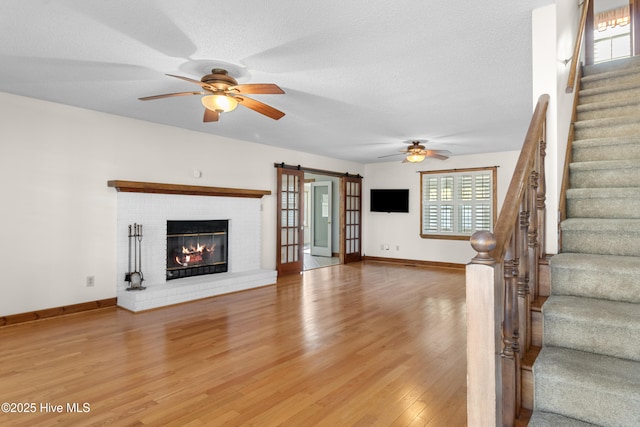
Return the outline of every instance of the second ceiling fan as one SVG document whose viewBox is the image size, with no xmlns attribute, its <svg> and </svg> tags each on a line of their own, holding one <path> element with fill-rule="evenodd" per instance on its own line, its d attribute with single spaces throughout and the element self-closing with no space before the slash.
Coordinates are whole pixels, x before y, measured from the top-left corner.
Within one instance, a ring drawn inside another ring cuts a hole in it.
<svg viewBox="0 0 640 427">
<path fill-rule="evenodd" d="M 233 111 L 239 104 L 275 120 L 282 118 L 285 113 L 254 99 L 244 96 L 248 94 L 284 94 L 283 90 L 275 84 L 268 83 L 238 84 L 237 80 L 230 76 L 226 70 L 219 68 L 213 68 L 210 74 L 204 75 L 200 81 L 186 77 L 170 74 L 166 75 L 199 85 L 205 91 L 194 91 L 171 93 L 138 98 L 145 101 L 178 96 L 203 95 L 201 101 L 205 109 L 203 122 L 217 122 L 221 113 Z"/>
<path fill-rule="evenodd" d="M 446 150 L 434 150 L 426 149 L 424 144 L 428 141 L 412 140 L 407 148 L 395 154 L 380 156 L 379 158 L 389 157 L 404 154 L 405 156 L 403 163 L 409 162 L 414 163 L 422 162 L 427 157 L 445 160 L 449 158 L 444 154 L 450 154 L 450 151 Z"/>
</svg>

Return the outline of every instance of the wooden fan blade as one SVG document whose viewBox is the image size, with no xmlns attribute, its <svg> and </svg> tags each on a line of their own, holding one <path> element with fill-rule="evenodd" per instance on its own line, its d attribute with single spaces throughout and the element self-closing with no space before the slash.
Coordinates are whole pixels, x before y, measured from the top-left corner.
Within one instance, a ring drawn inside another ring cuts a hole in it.
<svg viewBox="0 0 640 427">
<path fill-rule="evenodd" d="M 282 118 L 286 114 L 274 108 L 259 101 L 246 97 L 234 96 L 235 99 L 242 105 L 275 120 Z"/>
<path fill-rule="evenodd" d="M 219 113 L 215 111 L 205 108 L 203 122 L 215 122 L 219 120 Z"/>
<path fill-rule="evenodd" d="M 174 77 L 175 78 L 182 79 L 182 80 L 196 84 L 204 88 L 207 88 L 209 85 L 201 81 L 182 76 L 175 75 L 169 74 L 165 74 L 168 76 Z"/>
<path fill-rule="evenodd" d="M 174 93 L 164 94 L 152 96 L 137 98 L 140 100 L 146 101 L 170 97 L 182 96 L 197 95 L 203 95 L 206 93 L 204 92 L 180 92 L 178 93 Z"/>
<path fill-rule="evenodd" d="M 448 159 L 450 157 L 443 155 L 439 154 L 436 152 L 432 150 L 427 150 L 426 154 L 424 154 L 428 157 L 444 160 Z"/>
<path fill-rule="evenodd" d="M 235 92 L 243 94 L 283 94 L 285 93 L 280 87 L 275 84 L 242 84 L 238 85 L 229 87 L 229 90 Z"/>
<path fill-rule="evenodd" d="M 395 156 L 407 154 L 405 153 L 395 153 L 397 154 L 393 154 L 381 156 L 377 157 L 379 158 L 383 158 Z"/>
</svg>

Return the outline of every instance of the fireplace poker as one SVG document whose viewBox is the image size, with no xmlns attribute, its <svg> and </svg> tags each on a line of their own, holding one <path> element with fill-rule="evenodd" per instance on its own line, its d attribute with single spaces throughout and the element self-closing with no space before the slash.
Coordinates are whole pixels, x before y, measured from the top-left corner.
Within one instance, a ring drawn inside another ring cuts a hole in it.
<svg viewBox="0 0 640 427">
<path fill-rule="evenodd" d="M 138 264 L 136 270 L 137 271 L 139 272 L 141 277 L 141 282 L 142 280 L 142 269 L 141 265 L 142 261 L 141 249 L 142 233 L 142 224 L 139 224 L 138 227 L 136 234 L 137 239 L 138 243 Z"/>
<path fill-rule="evenodd" d="M 128 224 L 128 231 L 129 229 L 128 238 L 128 268 L 129 276 L 132 270 L 132 251 L 131 247 L 132 241 L 132 226 Z"/>
</svg>

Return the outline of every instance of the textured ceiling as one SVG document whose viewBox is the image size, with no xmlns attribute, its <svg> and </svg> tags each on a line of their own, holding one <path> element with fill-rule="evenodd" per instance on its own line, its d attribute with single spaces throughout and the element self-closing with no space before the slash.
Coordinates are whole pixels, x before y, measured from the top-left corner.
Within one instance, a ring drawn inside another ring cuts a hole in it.
<svg viewBox="0 0 640 427">
<path fill-rule="evenodd" d="M 400 161 L 402 157 L 377 159 L 404 148 L 408 139 L 428 139 L 430 148 L 450 150 L 455 155 L 519 149 L 532 112 L 531 73 L 531 10 L 552 0 L 522 1 L 364 0 L 308 2 L 296 0 L 248 1 L 183 0 L 1 0 L 0 15 L 0 91 L 228 137 L 366 163 L 381 161 Z M 198 86 L 164 75 L 168 73 L 198 79 L 215 67 L 225 68 L 241 83 L 277 83 L 287 94 L 251 96 L 287 113 L 279 122 L 242 107 L 221 117 L 219 122 L 202 124 L 203 108 L 197 96 L 179 97 L 142 102 L 139 97 L 172 92 L 199 90 Z"/>
</svg>

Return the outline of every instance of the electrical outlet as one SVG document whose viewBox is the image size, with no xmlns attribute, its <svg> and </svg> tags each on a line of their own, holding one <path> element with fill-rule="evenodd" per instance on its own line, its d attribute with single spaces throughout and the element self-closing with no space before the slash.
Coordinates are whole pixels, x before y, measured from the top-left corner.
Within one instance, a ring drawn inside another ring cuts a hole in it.
<svg viewBox="0 0 640 427">
<path fill-rule="evenodd" d="M 387 244 L 384 245 L 384 250 L 389 250 L 389 245 Z"/>
<path fill-rule="evenodd" d="M 89 287 L 93 287 L 95 284 L 95 277 L 93 276 L 87 276 L 86 281 L 86 286 Z"/>
</svg>

